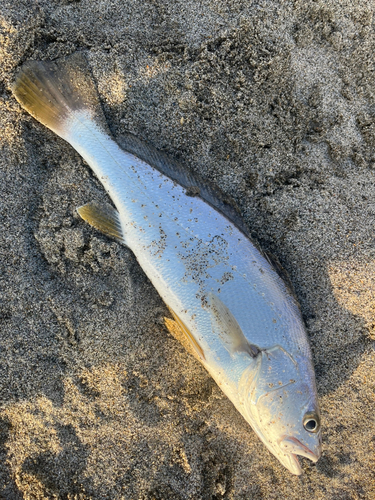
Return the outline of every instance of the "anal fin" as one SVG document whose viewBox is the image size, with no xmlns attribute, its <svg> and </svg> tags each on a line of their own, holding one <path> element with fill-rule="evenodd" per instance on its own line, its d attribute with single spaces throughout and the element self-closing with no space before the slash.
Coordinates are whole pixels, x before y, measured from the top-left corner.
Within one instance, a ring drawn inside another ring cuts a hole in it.
<svg viewBox="0 0 375 500">
<path fill-rule="evenodd" d="M 126 244 L 125 237 L 122 228 L 119 214 L 110 204 L 100 204 L 96 202 L 91 202 L 77 208 L 77 211 L 81 218 L 87 222 L 92 226 L 106 235 L 116 239 L 125 244 Z"/>
</svg>

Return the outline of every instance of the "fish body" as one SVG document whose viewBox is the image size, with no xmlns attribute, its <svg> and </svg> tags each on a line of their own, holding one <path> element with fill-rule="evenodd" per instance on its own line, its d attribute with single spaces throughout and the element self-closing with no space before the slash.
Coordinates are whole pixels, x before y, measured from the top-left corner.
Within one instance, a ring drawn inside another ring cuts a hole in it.
<svg viewBox="0 0 375 500">
<path fill-rule="evenodd" d="M 31 114 L 66 140 L 82 155 L 102 183 L 118 211 L 87 205 L 79 209 L 80 214 L 94 225 L 117 237 L 133 251 L 139 263 L 181 327 L 200 361 L 273 454 L 294 474 L 301 474 L 301 468 L 296 455 L 301 455 L 317 461 L 321 453 L 321 435 L 315 379 L 308 339 L 296 299 L 269 261 L 233 221 L 199 196 L 191 196 L 186 188 L 131 152 L 124 151 L 112 138 L 104 124 L 90 81 L 72 59 L 58 64 L 34 62 L 25 65 L 16 79 L 13 91 L 18 100 Z M 77 85 L 76 78 L 82 78 L 82 85 Z"/>
</svg>

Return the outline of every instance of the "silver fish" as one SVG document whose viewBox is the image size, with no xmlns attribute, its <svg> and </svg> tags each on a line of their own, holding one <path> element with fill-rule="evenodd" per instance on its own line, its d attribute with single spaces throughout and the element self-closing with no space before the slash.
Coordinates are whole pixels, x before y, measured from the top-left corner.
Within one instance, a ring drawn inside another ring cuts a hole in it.
<svg viewBox="0 0 375 500">
<path fill-rule="evenodd" d="M 95 88 L 82 56 L 77 56 L 56 63 L 32 61 L 25 64 L 16 78 L 13 93 L 20 104 L 38 120 L 68 142 L 82 155 L 104 186 L 116 208 L 90 203 L 77 209 L 81 216 L 93 226 L 118 239 L 131 249 L 145 272 L 170 310 L 201 362 L 266 446 L 292 474 L 301 474 L 302 470 L 297 455 L 317 461 L 321 454 L 321 428 L 312 358 L 298 303 L 271 263 L 254 244 L 236 216 L 215 194 L 214 190 L 202 184 L 196 190 L 188 173 L 183 174 L 170 162 L 156 153 L 152 162 L 152 153 L 146 146 L 138 148 L 149 161 L 132 154 L 137 149 L 137 141 L 129 141 L 126 152 L 113 140 L 105 123 Z"/>
</svg>

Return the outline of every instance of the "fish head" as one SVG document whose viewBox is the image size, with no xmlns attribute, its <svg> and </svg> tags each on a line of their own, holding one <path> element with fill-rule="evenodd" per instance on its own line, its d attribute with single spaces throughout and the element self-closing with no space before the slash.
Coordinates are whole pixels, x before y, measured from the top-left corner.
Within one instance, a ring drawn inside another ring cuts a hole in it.
<svg viewBox="0 0 375 500">
<path fill-rule="evenodd" d="M 318 460 L 321 454 L 321 437 L 320 418 L 314 377 L 310 361 L 303 357 L 297 361 L 279 345 L 272 348 L 260 351 L 254 362 L 243 372 L 239 385 L 240 405 L 243 414 L 260 438 L 269 449 L 290 472 L 297 475 L 301 474 L 302 470 L 297 455 L 308 458 L 314 462 Z"/>
</svg>

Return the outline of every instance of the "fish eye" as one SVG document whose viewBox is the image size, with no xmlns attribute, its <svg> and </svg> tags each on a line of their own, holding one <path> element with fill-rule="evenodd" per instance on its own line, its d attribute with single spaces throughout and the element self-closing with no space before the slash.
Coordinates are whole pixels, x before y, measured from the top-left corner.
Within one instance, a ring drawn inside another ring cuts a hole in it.
<svg viewBox="0 0 375 500">
<path fill-rule="evenodd" d="M 313 412 L 312 412 L 305 414 L 305 415 L 303 419 L 303 425 L 306 431 L 310 432 L 311 433 L 316 433 L 319 431 L 320 427 L 320 419 L 317 413 Z"/>
</svg>

